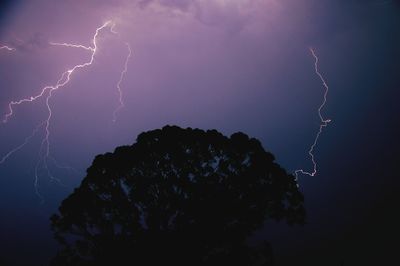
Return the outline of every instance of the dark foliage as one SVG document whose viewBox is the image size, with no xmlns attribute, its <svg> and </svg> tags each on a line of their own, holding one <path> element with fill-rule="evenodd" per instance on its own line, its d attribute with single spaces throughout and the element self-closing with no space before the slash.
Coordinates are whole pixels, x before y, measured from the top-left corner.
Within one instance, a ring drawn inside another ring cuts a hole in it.
<svg viewBox="0 0 400 266">
<path fill-rule="evenodd" d="M 57 240 L 62 244 L 63 248 L 53 260 L 53 265 L 272 265 L 272 252 L 268 245 L 256 248 L 246 245 L 246 238 L 253 232 L 261 227 L 266 219 L 285 220 L 290 224 L 304 222 L 303 196 L 298 190 L 295 178 L 275 163 L 273 155 L 265 151 L 259 141 L 242 133 L 235 133 L 229 138 L 214 130 L 184 129 L 174 126 L 167 126 L 162 129 L 146 132 L 139 135 L 136 143 L 131 146 L 118 147 L 114 152 L 97 156 L 80 186 L 60 206 L 59 213 L 51 217 L 52 227 Z"/>
</svg>

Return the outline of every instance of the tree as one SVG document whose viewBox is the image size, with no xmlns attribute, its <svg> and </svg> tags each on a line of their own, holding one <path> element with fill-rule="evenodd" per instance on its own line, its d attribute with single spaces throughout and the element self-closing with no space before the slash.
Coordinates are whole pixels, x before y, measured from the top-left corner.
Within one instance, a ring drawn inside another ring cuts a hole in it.
<svg viewBox="0 0 400 266">
<path fill-rule="evenodd" d="M 58 213 L 51 217 L 52 228 L 57 239 L 64 247 L 53 260 L 54 265 L 130 265 L 157 265 L 161 261 L 163 265 L 271 265 L 272 254 L 268 246 L 253 248 L 246 244 L 246 239 L 251 233 L 260 228 L 267 219 L 284 220 L 291 224 L 300 224 L 304 222 L 305 214 L 303 203 L 303 196 L 298 189 L 295 178 L 276 163 L 273 155 L 265 151 L 259 141 L 242 133 L 235 133 L 229 138 L 214 130 L 184 129 L 174 126 L 165 126 L 164 128 L 141 133 L 133 145 L 118 147 L 114 152 L 96 156 L 80 186 L 67 198 L 62 202 Z"/>
</svg>

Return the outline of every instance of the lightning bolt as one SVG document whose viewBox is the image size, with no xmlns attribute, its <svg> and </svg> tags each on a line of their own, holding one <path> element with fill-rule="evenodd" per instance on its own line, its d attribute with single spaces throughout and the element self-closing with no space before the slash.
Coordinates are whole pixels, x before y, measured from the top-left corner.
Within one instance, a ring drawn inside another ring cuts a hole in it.
<svg viewBox="0 0 400 266">
<path fill-rule="evenodd" d="M 128 65 L 132 52 L 131 48 L 129 44 L 130 43 L 125 42 L 126 47 L 127 45 L 128 50 L 128 54 L 125 61 L 124 66 L 124 68 L 121 74 L 117 84 L 117 88 L 119 96 L 119 104 L 113 113 L 113 122 L 116 122 L 117 118 L 117 114 L 123 107 L 124 109 L 123 93 L 121 88 L 121 84 L 124 78 L 124 77 L 128 70 Z"/>
<path fill-rule="evenodd" d="M 39 191 L 39 170 L 44 168 L 51 180 L 56 181 L 61 184 L 60 180 L 56 179 L 51 173 L 48 166 L 48 161 L 51 160 L 55 166 L 65 169 L 72 169 L 74 168 L 62 166 L 56 162 L 54 158 L 50 156 L 50 137 L 51 133 L 50 128 L 51 120 L 53 115 L 51 105 L 51 100 L 54 93 L 58 90 L 66 86 L 70 81 L 72 76 L 76 71 L 87 68 L 93 64 L 97 52 L 98 46 L 97 40 L 100 32 L 106 28 L 109 28 L 110 32 L 117 33 L 114 29 L 115 23 L 111 21 L 108 21 L 96 29 L 95 33 L 91 41 L 91 46 L 87 46 L 80 44 L 50 42 L 49 44 L 53 46 L 61 46 L 71 48 L 75 48 L 87 50 L 91 53 L 90 60 L 84 63 L 78 64 L 62 73 L 55 85 L 43 87 L 37 95 L 15 101 L 11 101 L 8 105 L 8 111 L 4 116 L 3 123 L 7 123 L 10 118 L 14 115 L 14 107 L 26 103 L 31 103 L 41 98 L 45 98 L 45 104 L 47 111 L 47 118 L 34 129 L 31 135 L 28 136 L 23 143 L 11 150 L 0 159 L 0 164 L 3 164 L 8 158 L 28 144 L 31 139 L 36 135 L 41 128 L 44 128 L 44 136 L 40 145 L 39 152 L 39 158 L 35 167 L 35 174 L 34 185 L 36 194 L 43 200 L 43 198 Z M 113 114 L 114 121 L 116 119 L 116 115 L 119 110 L 124 107 L 121 84 L 125 75 L 128 70 L 128 62 L 131 56 L 131 49 L 129 43 L 126 43 L 129 52 L 126 58 L 123 71 L 122 71 L 119 79 L 117 85 L 119 96 L 119 105 Z M 14 48 L 6 47 L 10 49 Z"/>
<path fill-rule="evenodd" d="M 326 104 L 329 91 L 329 87 L 326 81 L 321 73 L 320 74 L 318 63 L 319 65 L 319 59 L 313 48 L 309 48 L 310 52 L 314 59 L 314 69 L 316 74 L 319 78 L 325 90 L 324 93 L 322 102 L 318 109 L 318 115 L 320 120 L 320 124 L 319 129 L 309 150 L 308 153 L 310 157 L 313 167 L 311 171 L 307 171 L 302 169 L 295 170 L 295 175 L 297 179 L 299 173 L 300 174 L 307 175 L 312 177 L 317 174 L 317 163 L 315 158 L 314 151 L 318 143 L 321 134 L 324 128 L 328 126 L 329 122 L 331 122 L 331 119 L 325 119 L 322 115 L 322 110 Z"/>
<path fill-rule="evenodd" d="M 118 113 L 123 107 L 124 109 L 123 93 L 121 88 L 121 84 L 123 81 L 124 77 L 128 70 L 128 64 L 132 54 L 132 51 L 129 43 L 127 42 L 125 42 L 125 46 L 126 45 L 128 50 L 128 54 L 125 60 L 124 67 L 124 68 L 121 73 L 117 85 L 117 89 L 119 97 L 118 99 L 119 103 L 119 104 L 116 108 L 113 113 L 113 122 L 116 122 Z M 116 25 L 114 22 L 110 29 L 111 32 L 115 34 L 119 35 L 119 31 L 118 33 L 115 29 Z"/>
<path fill-rule="evenodd" d="M 2 45 L 1 47 L 0 45 L 0 50 L 2 50 L 15 51 L 16 49 L 12 47 L 6 45 Z"/>
<path fill-rule="evenodd" d="M 0 163 L 1 164 L 2 164 L 12 155 L 16 152 L 23 148 L 24 146 L 28 144 L 31 139 L 35 136 L 40 129 L 40 128 L 44 126 L 44 122 L 43 122 L 37 126 L 33 131 L 31 135 L 26 138 L 24 142 L 10 151 L 1 158 Z"/>
<path fill-rule="evenodd" d="M 11 101 L 8 106 L 9 111 L 4 117 L 3 121 L 5 124 L 13 114 L 13 106 L 22 104 L 28 102 L 32 102 L 42 97 L 47 93 L 46 102 L 46 106 L 48 110 L 48 118 L 46 121 L 46 130 L 48 134 L 50 134 L 48 131 L 49 124 L 52 114 L 51 108 L 49 104 L 51 97 L 53 92 L 65 86 L 70 80 L 71 76 L 76 70 L 90 66 L 93 62 L 97 49 L 97 38 L 100 31 L 108 26 L 112 21 L 108 21 L 101 26 L 102 27 L 97 28 L 94 36 L 92 40 L 93 47 L 88 47 L 81 45 L 72 44 L 64 43 L 56 43 L 50 42 L 51 45 L 58 46 L 63 46 L 75 48 L 83 48 L 87 50 L 91 51 L 90 61 L 77 65 L 70 69 L 62 73 L 61 77 L 54 86 L 47 86 L 42 89 L 38 95 L 16 101 Z"/>
</svg>

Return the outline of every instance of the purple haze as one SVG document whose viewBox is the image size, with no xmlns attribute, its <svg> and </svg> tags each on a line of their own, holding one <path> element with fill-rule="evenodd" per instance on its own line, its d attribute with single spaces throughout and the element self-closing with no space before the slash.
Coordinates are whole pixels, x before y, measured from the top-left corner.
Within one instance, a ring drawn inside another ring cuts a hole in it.
<svg viewBox="0 0 400 266">
<path fill-rule="evenodd" d="M 36 261 L 40 264 L 54 254 L 55 242 L 51 239 L 48 217 L 80 181 L 95 155 L 113 150 L 117 146 L 133 143 L 138 133 L 170 124 L 208 129 L 214 128 L 226 134 L 242 131 L 261 140 L 265 148 L 275 154 L 279 163 L 289 171 L 312 167 L 307 152 L 319 126 L 317 112 L 324 90 L 314 71 L 314 62 L 308 47 L 313 47 L 320 58 L 320 69 L 332 88 L 323 115 L 333 119 L 332 125 L 323 133 L 316 154 L 321 173 L 312 179 L 304 177 L 299 181 L 306 195 L 310 225 L 300 230 L 279 229 L 274 243 L 278 254 L 291 252 L 298 259 L 298 247 L 305 242 L 303 262 L 315 259 L 317 265 L 327 265 L 325 258 L 347 257 L 353 238 L 345 233 L 353 226 L 362 223 L 364 215 L 352 216 L 353 209 L 364 210 L 374 198 L 370 184 L 378 174 L 384 180 L 392 179 L 390 150 L 381 152 L 382 147 L 395 147 L 390 136 L 397 136 L 393 121 L 398 120 L 393 102 L 397 97 L 400 42 L 399 25 L 399 5 L 394 1 L 375 0 L 357 1 L 283 0 L 115 0 L 15 1 L 0 20 L 0 45 L 15 47 L 16 51 L 0 50 L 0 114 L 6 114 L 9 101 L 36 95 L 45 85 L 54 85 L 63 71 L 90 58 L 86 50 L 50 46 L 48 42 L 65 42 L 89 45 L 95 29 L 108 20 L 114 20 L 120 38 L 105 30 L 99 37 L 99 49 L 93 65 L 74 74 L 69 85 L 56 92 L 51 101 L 53 112 L 50 129 L 51 153 L 58 161 L 75 168 L 81 173 L 50 167 L 53 174 L 68 186 L 52 183 L 42 168 L 40 175 L 40 189 L 46 201 L 42 206 L 33 189 L 33 173 L 43 132 L 39 133 L 27 146 L 0 166 L 0 203 L 1 217 L 0 236 L 5 244 L 0 247 L 0 261 Z M 8 123 L 0 126 L 0 156 L 19 145 L 46 116 L 44 100 L 15 107 L 15 114 Z M 127 53 L 125 41 L 130 43 L 133 52 L 128 71 L 122 83 L 125 107 L 119 111 L 117 122 L 112 122 L 113 112 L 118 105 L 117 85 Z M 385 165 L 386 172 L 366 170 L 364 165 Z M 322 239 L 332 239 L 331 244 L 316 256 L 313 252 L 325 243 Z M 290 243 L 279 241 L 281 234 L 292 235 Z M 380 162 L 368 154 L 384 154 Z M 327 206 L 334 219 L 329 216 L 321 206 Z M 356 256 L 352 265 L 361 264 Z M 289 257 L 282 256 L 282 261 L 291 261 Z M 260 233 L 260 239 L 267 233 Z"/>
</svg>

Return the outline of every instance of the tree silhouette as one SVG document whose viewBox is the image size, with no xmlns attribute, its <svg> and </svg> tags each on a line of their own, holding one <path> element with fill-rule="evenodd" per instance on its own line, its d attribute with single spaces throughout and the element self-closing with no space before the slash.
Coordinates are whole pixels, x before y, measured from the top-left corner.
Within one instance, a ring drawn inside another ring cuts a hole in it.
<svg viewBox="0 0 400 266">
<path fill-rule="evenodd" d="M 260 228 L 267 219 L 285 220 L 290 224 L 300 224 L 304 222 L 303 196 L 299 191 L 294 176 L 289 174 L 276 163 L 272 154 L 265 151 L 259 141 L 242 133 L 235 133 L 229 138 L 214 130 L 184 129 L 174 126 L 167 127 L 139 134 L 135 144 L 116 148 L 114 152 L 96 156 L 80 186 L 60 204 L 59 213 L 51 216 L 52 228 L 56 238 L 63 247 L 52 261 L 53 265 L 272 265 L 272 254 L 268 244 L 255 248 L 246 244 L 246 239 L 251 233 Z"/>
</svg>

